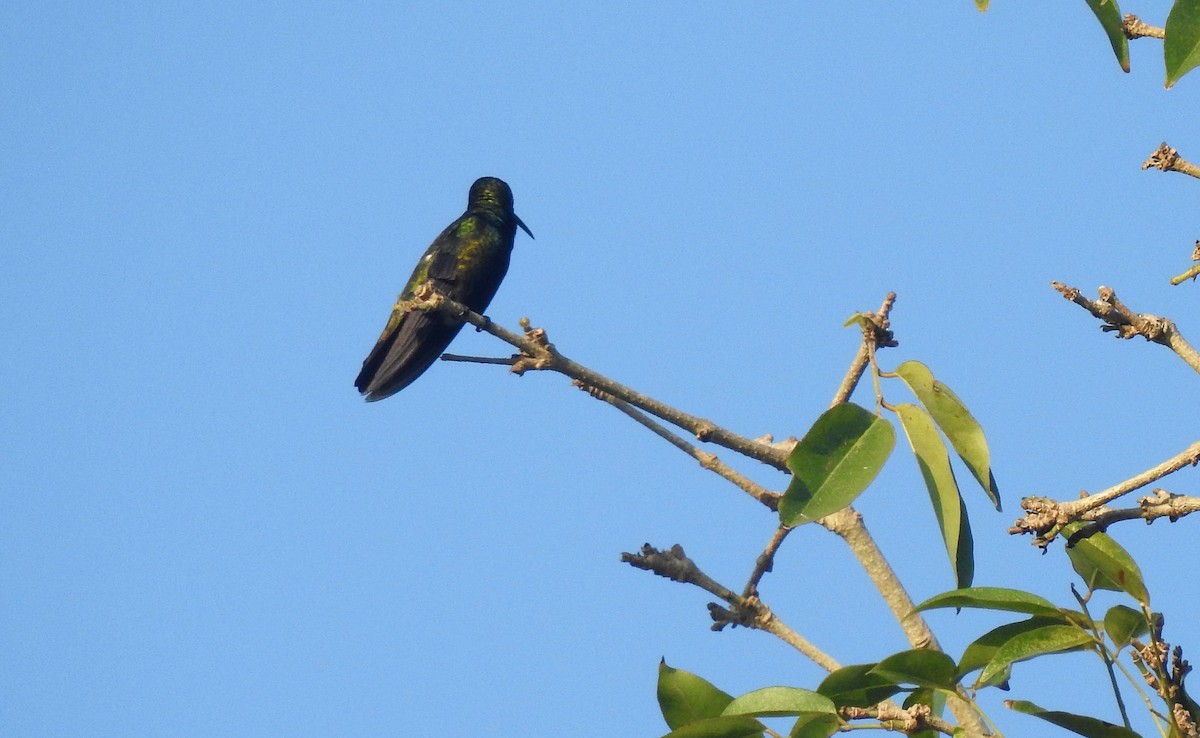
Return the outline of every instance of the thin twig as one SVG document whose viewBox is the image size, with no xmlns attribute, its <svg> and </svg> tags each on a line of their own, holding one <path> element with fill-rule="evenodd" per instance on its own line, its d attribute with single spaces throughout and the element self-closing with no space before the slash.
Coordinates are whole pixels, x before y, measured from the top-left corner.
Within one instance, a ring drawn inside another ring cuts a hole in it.
<svg viewBox="0 0 1200 738">
<path fill-rule="evenodd" d="M 1094 509 L 1128 493 L 1145 486 L 1187 466 L 1196 466 L 1200 461 L 1200 441 L 1196 441 L 1181 452 L 1159 464 L 1137 475 L 1097 493 L 1075 501 L 1062 503 L 1069 512 L 1084 512 Z"/>
<path fill-rule="evenodd" d="M 1096 533 L 1106 531 L 1111 524 L 1126 520 L 1140 519 L 1150 523 L 1159 518 L 1167 518 L 1172 522 L 1193 513 L 1200 511 L 1200 497 L 1177 495 L 1162 489 L 1155 489 L 1151 495 L 1139 499 L 1137 507 L 1116 509 L 1100 508 L 1088 512 L 1080 516 L 1080 520 L 1085 520 L 1089 523 L 1081 527 L 1069 536 L 1066 543 L 1068 547 Z"/>
<path fill-rule="evenodd" d="M 777 511 L 780 494 L 769 490 L 737 472 L 719 459 L 716 455 L 702 451 L 673 432 L 622 400 L 599 390 L 575 381 L 575 384 L 592 396 L 613 406 L 699 462 L 701 467 L 721 476 L 773 511 Z"/>
<path fill-rule="evenodd" d="M 1176 286 L 1190 279 L 1195 280 L 1200 274 L 1200 263 L 1191 267 L 1184 272 L 1170 279 L 1170 284 Z"/>
<path fill-rule="evenodd" d="M 508 357 L 480 357 L 443 353 L 440 358 L 443 361 L 500 365 L 512 365 L 519 359 L 519 355 L 515 355 Z"/>
<path fill-rule="evenodd" d="M 717 444 L 767 464 L 786 473 L 787 453 L 778 447 L 738 435 L 707 420 L 683 412 L 623 385 L 560 354 L 548 340 L 543 329 L 527 328 L 523 337 L 495 324 L 489 319 L 472 311 L 463 304 L 439 294 L 429 285 L 422 285 L 409 303 L 410 308 L 444 311 L 520 349 L 525 356 L 513 363 L 511 370 L 519 375 L 529 370 L 546 370 L 555 371 L 615 396 L 644 411 L 693 434 L 699 440 Z"/>
<path fill-rule="evenodd" d="M 851 364 L 831 403 L 831 407 L 848 401 L 867 367 L 874 349 L 880 347 L 893 347 L 898 345 L 890 328 L 889 316 L 896 299 L 896 292 L 889 292 L 885 297 L 878 313 L 864 313 L 860 314 L 863 339 Z"/>
<path fill-rule="evenodd" d="M 840 668 L 840 664 L 775 617 L 768 607 L 757 596 L 747 597 L 740 596 L 707 575 L 685 554 L 683 548 L 677 544 L 666 550 L 658 550 L 646 543 L 638 553 L 623 553 L 620 560 L 633 566 L 679 582 L 696 585 L 730 605 L 729 610 L 713 602 L 709 608 L 714 620 L 713 630 L 720 630 L 729 625 L 748 627 L 763 630 L 777 636 L 829 672 Z"/>
<path fill-rule="evenodd" d="M 743 597 L 757 596 L 758 585 L 764 575 L 773 568 L 774 556 L 792 528 L 788 526 L 780 525 L 769 540 L 764 550 L 756 559 L 756 564 L 743 591 Z"/>
</svg>

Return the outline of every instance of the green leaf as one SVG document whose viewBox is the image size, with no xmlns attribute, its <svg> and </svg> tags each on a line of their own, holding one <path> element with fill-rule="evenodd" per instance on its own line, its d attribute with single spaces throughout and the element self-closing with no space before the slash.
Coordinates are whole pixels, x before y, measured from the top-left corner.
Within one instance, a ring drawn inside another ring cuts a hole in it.
<svg viewBox="0 0 1200 738">
<path fill-rule="evenodd" d="M 668 733 L 664 738 L 762 738 L 765 726 L 755 718 L 743 716 L 727 716 L 702 719 L 677 728 Z"/>
<path fill-rule="evenodd" d="M 1062 625 L 1067 624 L 1064 618 L 1034 617 L 1027 620 L 1002 625 L 984 634 L 971 643 L 964 651 L 958 665 L 958 674 L 960 679 L 973 671 L 982 668 L 992 661 L 999 649 L 1015 636 L 1051 625 Z M 988 686 L 1003 686 L 1010 676 L 1011 669 L 1005 669 L 996 673 L 985 683 L 978 679 L 973 686 L 977 689 Z"/>
<path fill-rule="evenodd" d="M 832 715 L 821 713 L 806 713 L 799 717 L 789 733 L 789 738 L 829 738 L 839 732 L 841 722 L 836 714 Z"/>
<path fill-rule="evenodd" d="M 915 611 L 923 611 L 942 608 L 971 608 L 1018 612 L 1034 615 L 1057 616 L 1061 610 L 1048 600 L 1034 594 L 1014 589 L 986 587 L 975 587 L 954 590 L 937 595 L 916 606 Z"/>
<path fill-rule="evenodd" d="M 1112 48 L 1123 71 L 1127 73 L 1130 71 L 1128 44 L 1128 39 L 1125 34 L 1122 16 L 1115 0 L 1085 0 L 1099 21 L 1109 39 Z"/>
<path fill-rule="evenodd" d="M 1200 0 L 1176 0 L 1166 21 L 1164 44 L 1164 58 L 1166 70 L 1165 87 L 1170 88 L 1185 74 L 1200 63 Z"/>
<path fill-rule="evenodd" d="M 1127 593 L 1141 604 L 1149 608 L 1149 595 L 1139 568 L 1129 553 L 1107 534 L 1100 532 L 1078 541 L 1066 551 L 1075 570 L 1091 590 L 1102 589 Z M 1063 527 L 1063 533 L 1069 537 L 1083 526 L 1078 522 L 1073 522 Z"/>
<path fill-rule="evenodd" d="M 915 649 L 895 654 L 883 659 L 870 672 L 882 676 L 892 682 L 953 691 L 957 684 L 957 667 L 953 659 L 944 653 L 927 649 Z"/>
<path fill-rule="evenodd" d="M 794 476 L 779 505 L 780 520 L 784 525 L 793 526 L 816 520 L 848 506 L 870 483 L 880 471 L 895 444 L 895 433 L 889 422 L 852 403 L 842 403 L 823 413 L 791 453 L 787 462 Z"/>
<path fill-rule="evenodd" d="M 866 664 L 845 666 L 829 674 L 816 689 L 819 693 L 831 699 L 839 707 L 871 707 L 903 690 L 898 684 L 872 671 L 877 664 Z"/>
<path fill-rule="evenodd" d="M 1092 738 L 1142 738 L 1139 734 L 1129 729 L 1091 717 L 1058 711 L 1048 711 L 1031 702 L 1019 700 L 1012 700 L 1004 704 L 1015 711 L 1034 716 L 1075 733 Z"/>
<path fill-rule="evenodd" d="M 989 4 L 989 0 L 975 0 L 975 4 L 977 8 L 980 12 L 986 12 L 988 8 Z"/>
<path fill-rule="evenodd" d="M 1104 624 L 1105 630 L 1117 650 L 1129 644 L 1132 639 L 1146 634 L 1149 630 L 1145 615 L 1141 611 L 1122 605 L 1116 605 L 1108 610 L 1104 618 Z"/>
<path fill-rule="evenodd" d="M 836 715 L 836 707 L 828 697 L 812 691 L 793 687 L 775 686 L 752 691 L 736 698 L 724 708 L 723 715 L 749 715 L 759 717 L 792 716 L 805 713 L 822 712 Z"/>
<path fill-rule="evenodd" d="M 720 716 L 727 705 L 733 701 L 733 697 L 719 689 L 706 680 L 694 674 L 670 667 L 664 661 L 660 662 L 657 687 L 657 697 L 664 719 L 670 728 L 675 729 L 702 719 Z"/>
<path fill-rule="evenodd" d="M 973 578 L 973 544 L 968 517 L 950 463 L 949 454 L 928 413 L 914 404 L 898 404 L 894 409 L 899 417 L 907 438 L 916 458 L 928 491 L 956 579 L 956 587 L 969 587 Z"/>
<path fill-rule="evenodd" d="M 905 361 L 894 372 L 907 384 L 933 418 L 997 509 L 1002 509 L 995 479 L 990 467 L 990 455 L 982 428 L 958 397 L 945 385 L 934 378 L 928 367 L 917 361 Z"/>
<path fill-rule="evenodd" d="M 978 680 L 982 684 L 992 684 L 995 676 L 1011 664 L 1043 655 L 1082 649 L 1094 644 L 1091 634 L 1076 625 L 1056 625 L 1043 626 L 1014 636 L 997 649 L 991 660 L 983 669 Z"/>
</svg>

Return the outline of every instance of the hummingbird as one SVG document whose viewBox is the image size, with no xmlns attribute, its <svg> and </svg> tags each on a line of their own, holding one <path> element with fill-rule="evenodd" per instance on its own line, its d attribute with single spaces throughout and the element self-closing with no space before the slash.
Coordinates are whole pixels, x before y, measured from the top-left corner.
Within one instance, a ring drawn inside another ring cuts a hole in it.
<svg viewBox="0 0 1200 738">
<path fill-rule="evenodd" d="M 432 280 L 436 292 L 467 306 L 476 313 L 482 313 L 490 303 L 507 271 L 517 226 L 534 238 L 529 229 L 514 212 L 512 191 L 504 181 L 494 177 L 482 177 L 474 182 L 469 191 L 466 211 L 438 235 L 422 256 L 400 295 L 381 335 L 365 361 L 354 385 L 369 403 L 384 399 L 405 388 L 425 372 L 447 347 L 463 326 L 463 322 L 441 312 L 406 309 L 402 302 L 412 298 L 417 287 Z"/>
</svg>

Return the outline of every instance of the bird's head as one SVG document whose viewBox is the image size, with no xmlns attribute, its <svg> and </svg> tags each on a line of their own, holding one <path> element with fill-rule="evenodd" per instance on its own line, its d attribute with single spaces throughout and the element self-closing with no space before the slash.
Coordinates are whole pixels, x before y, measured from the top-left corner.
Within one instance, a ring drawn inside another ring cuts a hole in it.
<svg viewBox="0 0 1200 738">
<path fill-rule="evenodd" d="M 514 212 L 513 197 L 511 189 L 507 183 L 495 177 L 481 177 L 474 182 L 470 189 L 468 200 L 468 210 L 475 209 L 484 209 L 496 211 L 504 218 L 510 218 L 533 239 L 533 234 L 529 229 Z"/>
</svg>

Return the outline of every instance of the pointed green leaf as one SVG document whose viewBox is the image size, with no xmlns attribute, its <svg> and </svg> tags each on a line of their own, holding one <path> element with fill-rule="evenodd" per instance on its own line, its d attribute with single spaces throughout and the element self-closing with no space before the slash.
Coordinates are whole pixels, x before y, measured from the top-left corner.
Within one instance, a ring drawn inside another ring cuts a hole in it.
<svg viewBox="0 0 1200 738">
<path fill-rule="evenodd" d="M 973 578 L 973 544 L 968 517 L 950 463 L 949 455 L 931 417 L 918 406 L 906 403 L 897 405 L 894 409 L 899 417 L 907 438 L 916 458 L 928 491 L 956 579 L 956 587 L 969 587 Z"/>
<path fill-rule="evenodd" d="M 1047 625 L 1014 636 L 997 649 L 991 660 L 981 672 L 978 682 L 984 684 L 990 684 L 995 676 L 1003 669 L 1014 663 L 1043 655 L 1082 649 L 1094 644 L 1091 634 L 1079 627 L 1072 625 Z"/>
<path fill-rule="evenodd" d="M 866 664 L 845 666 L 829 674 L 816 689 L 819 693 L 831 699 L 839 707 L 871 707 L 901 691 L 901 687 L 894 682 L 872 671 L 877 664 Z"/>
<path fill-rule="evenodd" d="M 895 433 L 889 422 L 852 403 L 842 403 L 825 412 L 792 451 L 787 463 L 793 474 L 793 478 L 779 505 L 780 520 L 784 525 L 793 526 L 816 520 L 850 505 L 878 474 L 894 446 Z"/>
<path fill-rule="evenodd" d="M 1118 650 L 1129 644 L 1132 639 L 1146 634 L 1149 629 L 1145 616 L 1141 611 L 1122 605 L 1116 605 L 1108 610 L 1104 618 L 1104 629 Z"/>
<path fill-rule="evenodd" d="M 1091 717 L 1058 711 L 1048 711 L 1031 702 L 1020 700 L 1012 700 L 1004 704 L 1015 711 L 1034 716 L 1077 734 L 1093 738 L 1142 738 L 1139 734 L 1129 729 Z"/>
<path fill-rule="evenodd" d="M 677 728 L 668 733 L 664 738 L 762 738 L 765 729 L 764 725 L 754 718 L 743 716 L 726 716 L 702 719 Z"/>
<path fill-rule="evenodd" d="M 934 378 L 928 367 L 917 361 L 905 361 L 894 372 L 906 383 L 925 407 L 997 509 L 1002 509 L 995 479 L 990 467 L 990 455 L 982 428 L 958 397 L 945 385 Z"/>
<path fill-rule="evenodd" d="M 1018 612 L 1034 615 L 1057 616 L 1061 610 L 1044 598 L 1021 590 L 987 587 L 975 587 L 949 591 L 930 598 L 916 607 L 915 612 L 943 608 L 971 608 Z"/>
<path fill-rule="evenodd" d="M 1166 21 L 1164 44 L 1164 58 L 1166 69 L 1165 87 L 1170 88 L 1185 74 L 1200 63 L 1200 0 L 1176 0 Z"/>
<path fill-rule="evenodd" d="M 957 668 L 953 659 L 944 653 L 927 649 L 915 649 L 895 654 L 884 659 L 870 671 L 896 683 L 953 691 L 957 684 Z"/>
<path fill-rule="evenodd" d="M 748 715 L 759 717 L 796 716 L 803 713 L 820 712 L 836 714 L 836 707 L 828 697 L 812 691 L 793 687 L 775 686 L 752 691 L 736 698 L 724 709 L 723 715 Z"/>
<path fill-rule="evenodd" d="M 1089 589 L 1100 589 L 1125 592 L 1144 606 L 1149 607 L 1149 595 L 1139 568 L 1131 556 L 1112 538 L 1105 533 L 1100 532 L 1082 539 L 1066 549 L 1072 565 Z M 1081 523 L 1075 522 L 1064 526 L 1063 533 L 1068 537 L 1081 528 Z"/>
<path fill-rule="evenodd" d="M 673 729 L 689 724 L 701 719 L 717 717 L 734 698 L 695 674 L 670 667 L 662 660 L 659 667 L 657 693 L 660 709 L 668 726 Z"/>
<path fill-rule="evenodd" d="M 1063 618 L 1035 617 L 1026 620 L 1002 625 L 979 637 L 965 649 L 958 666 L 958 673 L 960 678 L 990 663 L 1000 648 L 1015 636 L 1051 625 L 1063 625 L 1067 623 Z M 1010 676 L 1010 669 L 1005 669 L 994 674 L 987 683 L 977 680 L 973 687 L 977 689 L 988 686 L 1002 686 Z"/>
<path fill-rule="evenodd" d="M 1099 21 L 1109 39 L 1112 48 L 1123 71 L 1127 73 L 1130 71 L 1128 47 L 1128 39 L 1125 34 L 1122 16 L 1115 0 L 1085 0 Z"/>
<path fill-rule="evenodd" d="M 789 733 L 789 738 L 829 738 L 839 732 L 841 726 L 841 722 L 836 714 L 832 715 L 821 713 L 805 713 L 799 717 Z"/>
</svg>

